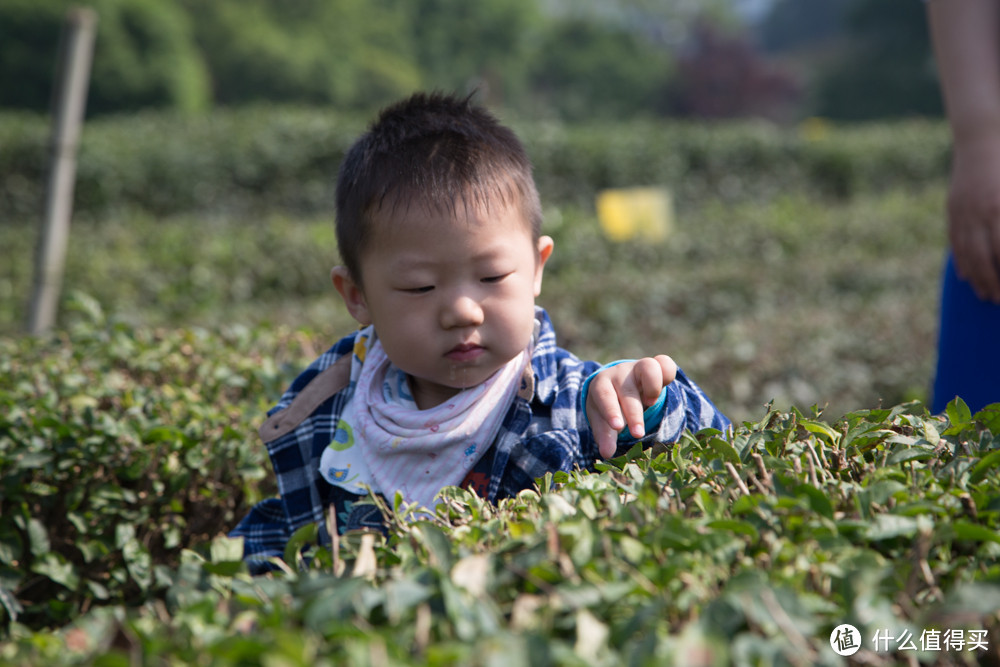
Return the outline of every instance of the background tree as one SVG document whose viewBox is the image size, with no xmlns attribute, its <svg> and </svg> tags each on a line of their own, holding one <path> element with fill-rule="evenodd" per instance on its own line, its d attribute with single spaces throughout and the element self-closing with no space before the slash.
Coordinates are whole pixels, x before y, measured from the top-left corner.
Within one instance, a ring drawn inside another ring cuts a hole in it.
<svg viewBox="0 0 1000 667">
<path fill-rule="evenodd" d="M 9 0 L 0 5 L 0 106 L 5 107 L 38 110 L 46 110 L 50 101 L 55 59 L 64 12 L 61 2 L 34 0 Z"/>
<path fill-rule="evenodd" d="M 731 34 L 706 21 L 700 21 L 694 28 L 692 37 L 678 59 L 678 73 L 672 97 L 672 109 L 677 115 L 710 118 L 731 118 L 753 116 L 782 120 L 791 117 L 800 98 L 800 85 L 793 75 L 780 66 L 766 61 L 742 32 Z"/>
<path fill-rule="evenodd" d="M 939 115 L 942 108 L 923 4 L 918 2 L 889 3 L 882 0 L 855 0 L 847 16 L 846 32 L 849 38 L 844 55 L 821 76 L 818 83 L 816 107 L 817 113 L 834 118 L 854 120 L 911 115 Z"/>
<path fill-rule="evenodd" d="M 190 14 L 198 16 L 195 34 L 211 70 L 213 95 L 217 104 L 234 105 L 263 101 L 337 105 L 343 108 L 362 108 L 395 96 L 420 84 L 420 74 L 410 59 L 412 44 L 405 30 L 405 16 L 393 0 L 298 0 L 291 4 L 278 0 L 217 0 L 208 4 L 192 0 L 179 0 Z"/>
<path fill-rule="evenodd" d="M 527 76 L 530 63 L 539 54 L 535 46 L 546 28 L 547 21 L 536 0 L 492 0 L 488 2 L 469 2 L 465 0 L 409 0 L 402 3 L 409 28 L 407 38 L 412 47 L 414 60 L 421 73 L 423 87 L 454 91 L 479 89 L 485 102 L 494 106 L 521 106 L 527 93 Z"/>
<path fill-rule="evenodd" d="M 174 3 L 155 0 L 92 0 L 91 4 L 99 16 L 88 102 L 89 113 L 133 110 L 147 107 L 166 106 L 192 111 L 206 108 L 210 100 L 206 67 L 194 42 L 188 14 Z M 0 4 L 0 106 L 43 111 L 49 108 L 59 39 L 66 11 L 72 3 L 68 0 L 7 0 Z"/>
<path fill-rule="evenodd" d="M 882 0 L 813 0 L 809 3 L 780 0 L 759 28 L 759 38 L 768 53 L 794 65 L 805 80 L 809 90 L 801 112 L 844 120 L 860 120 L 915 115 L 937 116 L 942 113 L 938 84 L 931 51 L 923 2 L 886 2 Z"/>
<path fill-rule="evenodd" d="M 763 116 L 783 122 L 818 114 L 846 120 L 942 112 L 921 2 L 887 3 L 876 0 L 777 0 L 761 22 L 753 23 L 737 10 L 738 0 L 508 0 L 297 0 L 293 3 L 270 0 L 93 0 L 99 22 L 88 114 L 96 114 L 159 107 L 193 110 L 261 102 L 333 106 L 367 113 L 417 88 L 465 91 L 477 88 L 488 105 L 518 114 L 568 119 L 681 115 L 726 117 Z M 72 0 L 5 0 L 0 3 L 0 108 L 48 109 L 62 15 Z"/>
<path fill-rule="evenodd" d="M 100 36 L 95 43 L 93 70 L 88 107 L 94 113 L 162 106 L 172 106 L 184 111 L 199 111 L 208 108 L 210 100 L 206 65 L 194 43 L 191 24 L 188 14 L 175 4 L 158 0 L 95 0 L 91 3 L 99 15 L 98 32 Z"/>
<path fill-rule="evenodd" d="M 609 27 L 581 19 L 566 19 L 555 24 L 542 38 L 539 51 L 545 55 L 536 59 L 531 82 L 539 104 L 556 111 L 559 116 L 572 120 L 591 118 L 616 118 L 634 116 L 662 111 L 664 93 L 671 69 L 669 54 L 635 33 L 613 26 Z"/>
<path fill-rule="evenodd" d="M 805 3 L 800 0 L 776 0 L 758 28 L 759 42 L 762 49 L 767 53 L 778 53 L 796 50 L 812 50 L 822 46 L 842 36 L 847 12 L 852 0 L 811 0 Z"/>
</svg>

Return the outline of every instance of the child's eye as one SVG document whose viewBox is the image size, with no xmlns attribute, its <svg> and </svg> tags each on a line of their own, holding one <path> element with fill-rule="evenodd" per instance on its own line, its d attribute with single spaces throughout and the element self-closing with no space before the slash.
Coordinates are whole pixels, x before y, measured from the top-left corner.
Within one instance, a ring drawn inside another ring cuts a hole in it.
<svg viewBox="0 0 1000 667">
<path fill-rule="evenodd" d="M 482 279 L 482 282 L 491 284 L 500 282 L 509 275 L 509 274 L 505 274 L 499 275 L 486 277 Z"/>
<path fill-rule="evenodd" d="M 432 286 L 419 286 L 421 287 L 407 288 L 403 288 L 400 290 L 407 293 L 416 294 L 423 294 L 429 292 L 435 288 Z"/>
</svg>

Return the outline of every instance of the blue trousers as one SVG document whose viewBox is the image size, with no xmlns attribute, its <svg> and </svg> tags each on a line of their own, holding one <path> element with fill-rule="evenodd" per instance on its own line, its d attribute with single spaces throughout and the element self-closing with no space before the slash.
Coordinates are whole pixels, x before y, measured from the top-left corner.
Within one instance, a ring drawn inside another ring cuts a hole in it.
<svg viewBox="0 0 1000 667">
<path fill-rule="evenodd" d="M 953 257 L 949 255 L 943 274 L 941 299 L 937 365 L 934 383 L 931 409 L 935 413 L 943 412 L 947 404 L 958 395 L 966 402 L 974 414 L 988 404 L 1000 402 L 1000 306 L 979 300 L 970 284 L 960 279 L 955 271 Z"/>
</svg>

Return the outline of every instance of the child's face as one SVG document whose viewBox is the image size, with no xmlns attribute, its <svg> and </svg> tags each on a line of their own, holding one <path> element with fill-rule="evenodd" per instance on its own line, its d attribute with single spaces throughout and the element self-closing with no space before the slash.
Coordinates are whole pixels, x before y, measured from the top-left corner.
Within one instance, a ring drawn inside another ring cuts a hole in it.
<svg viewBox="0 0 1000 667">
<path fill-rule="evenodd" d="M 390 360 L 409 375 L 411 392 L 421 410 L 435 406 L 464 388 L 480 384 L 527 347 L 534 332 L 534 300 L 540 293 L 544 265 L 554 246 L 549 236 L 533 242 L 529 226 L 517 206 L 492 205 L 489 210 L 466 208 L 459 203 L 454 212 L 441 213 L 418 205 L 394 215 L 392 221 L 377 220 L 367 250 L 360 260 L 363 288 L 355 284 L 341 266 L 333 270 L 333 281 L 351 313 L 362 325 L 372 324 Z"/>
</svg>

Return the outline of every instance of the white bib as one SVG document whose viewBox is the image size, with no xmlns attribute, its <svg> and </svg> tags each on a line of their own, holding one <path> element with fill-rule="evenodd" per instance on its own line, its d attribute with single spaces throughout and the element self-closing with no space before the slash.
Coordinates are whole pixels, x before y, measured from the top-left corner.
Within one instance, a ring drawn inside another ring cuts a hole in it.
<svg viewBox="0 0 1000 667">
<path fill-rule="evenodd" d="M 390 500 L 398 490 L 407 502 L 415 502 L 426 508 L 434 508 L 436 494 L 444 487 L 459 485 L 497 436 L 504 417 L 519 387 L 521 376 L 530 358 L 530 350 L 525 350 L 481 384 L 461 390 L 443 403 L 427 410 L 419 410 L 409 390 L 407 376 L 388 359 L 373 329 L 371 325 L 358 333 L 352 360 L 351 381 L 355 386 L 354 394 L 342 414 L 334 438 L 321 456 L 320 473 L 330 483 L 356 494 L 366 494 L 366 486 Z"/>
</svg>

